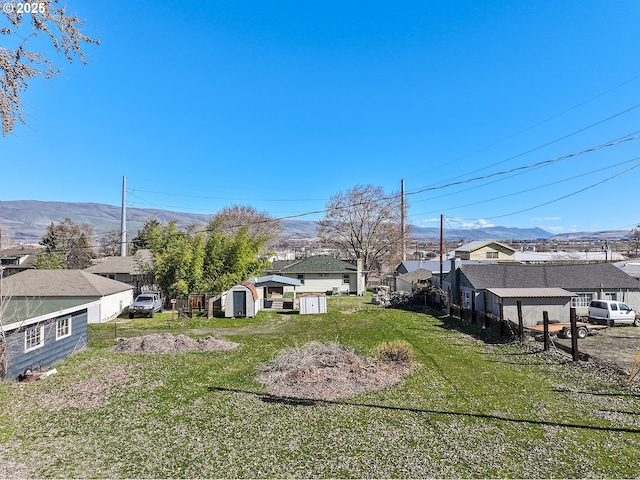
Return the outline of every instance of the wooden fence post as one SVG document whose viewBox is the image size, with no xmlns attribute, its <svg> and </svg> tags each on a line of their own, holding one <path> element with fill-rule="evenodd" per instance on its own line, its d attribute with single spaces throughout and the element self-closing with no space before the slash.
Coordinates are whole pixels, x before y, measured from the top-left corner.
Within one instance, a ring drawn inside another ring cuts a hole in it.
<svg viewBox="0 0 640 480">
<path fill-rule="evenodd" d="M 524 336 L 523 317 L 522 310 L 522 303 L 519 299 L 517 302 L 517 310 L 519 326 L 519 337 L 521 341 L 523 340 Z"/>
<path fill-rule="evenodd" d="M 577 317 L 575 308 L 570 308 L 570 318 L 572 353 L 573 362 L 577 362 L 579 359 L 578 343 L 577 326 Z"/>
<path fill-rule="evenodd" d="M 505 327 L 504 310 L 503 305 L 501 302 L 499 305 L 499 314 L 500 332 L 500 336 L 504 336 L 505 334 Z"/>
<path fill-rule="evenodd" d="M 544 340 L 543 338 L 544 346 L 544 351 L 548 351 L 549 349 L 549 327 L 548 329 L 549 324 L 548 313 L 547 311 L 543 311 L 543 332 Z"/>
<path fill-rule="evenodd" d="M 476 292 L 472 290 L 471 297 L 471 323 L 475 324 L 476 322 L 476 300 L 475 302 L 476 296 Z"/>
</svg>

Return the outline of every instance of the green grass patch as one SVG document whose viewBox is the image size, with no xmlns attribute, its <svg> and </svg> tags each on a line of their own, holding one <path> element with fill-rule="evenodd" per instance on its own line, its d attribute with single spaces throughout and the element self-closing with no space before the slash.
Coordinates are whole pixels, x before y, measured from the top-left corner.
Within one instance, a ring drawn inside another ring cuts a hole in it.
<svg viewBox="0 0 640 480">
<path fill-rule="evenodd" d="M 476 328 L 417 312 L 375 308 L 368 297 L 328 297 L 329 314 L 321 315 L 282 314 L 262 312 L 254 319 L 171 319 L 170 311 L 148 319 L 123 319 L 107 324 L 90 326 L 89 348 L 56 365 L 59 373 L 37 383 L 0 383 L 0 405 L 3 425 L 0 434 L 5 459 L 25 463 L 34 477 L 184 478 L 293 477 L 320 478 L 495 477 L 635 477 L 640 469 L 640 395 L 620 378 L 605 375 L 585 364 L 573 364 L 566 356 L 542 352 L 539 344 L 499 343 Z M 384 345 L 393 352 L 410 346 L 412 361 L 421 365 L 399 385 L 334 401 L 293 401 L 265 395 L 265 386 L 256 381 L 257 370 L 283 349 L 299 346 L 311 341 L 339 343 L 371 357 Z M 159 332 L 182 333 L 195 337 L 218 336 L 241 344 L 236 351 L 155 355 L 117 354 L 110 350 L 115 337 L 130 337 Z"/>
</svg>

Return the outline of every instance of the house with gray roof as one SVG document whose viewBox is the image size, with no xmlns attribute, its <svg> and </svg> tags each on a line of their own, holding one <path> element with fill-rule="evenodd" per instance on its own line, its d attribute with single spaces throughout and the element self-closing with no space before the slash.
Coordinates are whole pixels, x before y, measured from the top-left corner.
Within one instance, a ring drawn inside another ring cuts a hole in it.
<svg viewBox="0 0 640 480">
<path fill-rule="evenodd" d="M 365 272 L 356 265 L 340 260 L 328 255 L 318 255 L 299 260 L 274 263 L 272 268 L 267 270 L 267 274 L 273 274 L 296 279 L 300 281 L 301 285 L 296 287 L 297 293 L 313 293 L 350 294 L 365 295 Z"/>
<path fill-rule="evenodd" d="M 484 311 L 484 293 L 490 289 L 538 289 L 559 288 L 571 292 L 570 307 L 576 308 L 577 315 L 586 315 L 589 303 L 592 299 L 607 299 L 623 301 L 635 309 L 640 308 L 640 282 L 610 263 L 598 264 L 526 265 L 515 263 L 506 263 L 502 264 L 464 264 L 449 273 L 444 282 L 445 291 L 451 291 L 452 299 L 455 304 L 464 304 L 474 301 L 477 311 Z"/>
<path fill-rule="evenodd" d="M 54 300 L 36 299 L 25 302 L 19 299 L 7 297 L 3 299 L 0 322 L 0 328 L 3 334 L 0 338 L 0 380 L 14 380 L 29 371 L 34 373 L 48 368 L 72 354 L 86 347 L 88 331 L 88 311 L 95 310 L 97 302 L 87 302 L 83 299 L 61 303 Z"/>
<path fill-rule="evenodd" d="M 47 301 L 61 309 L 82 304 L 91 304 L 87 313 L 88 323 L 98 323 L 108 321 L 116 317 L 133 302 L 133 286 L 91 273 L 84 270 L 64 269 L 44 270 L 34 269 L 21 272 L 4 279 L 2 287 L 2 298 L 11 298 L 16 304 L 22 303 L 27 309 L 29 305 L 36 305 L 40 302 Z"/>
<path fill-rule="evenodd" d="M 0 250 L 0 266 L 3 270 L 3 275 L 6 277 L 25 270 L 34 268 L 34 265 L 37 258 L 38 248 L 22 246 L 21 247 L 5 249 Z"/>
<path fill-rule="evenodd" d="M 134 295 L 143 291 L 156 290 L 148 273 L 153 266 L 153 258 L 150 250 L 146 249 L 141 249 L 131 256 L 121 256 L 105 257 L 100 259 L 94 260 L 94 265 L 85 269 L 88 272 L 131 285 L 134 289 Z"/>
</svg>

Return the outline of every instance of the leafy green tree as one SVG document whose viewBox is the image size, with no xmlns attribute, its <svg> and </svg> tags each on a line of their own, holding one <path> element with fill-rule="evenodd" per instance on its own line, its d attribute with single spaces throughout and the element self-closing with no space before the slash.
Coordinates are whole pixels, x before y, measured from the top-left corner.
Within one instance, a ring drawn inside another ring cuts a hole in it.
<svg viewBox="0 0 640 480">
<path fill-rule="evenodd" d="M 152 243 L 158 240 L 159 235 L 161 235 L 161 222 L 153 218 L 147 218 L 144 224 L 132 241 L 132 254 L 135 254 L 136 251 L 140 249 L 152 249 Z"/>
<path fill-rule="evenodd" d="M 153 271 L 155 282 L 165 295 L 174 298 L 185 298 L 189 293 L 200 292 L 221 293 L 232 286 L 257 274 L 268 265 L 267 258 L 260 254 L 265 245 L 266 237 L 251 237 L 246 226 L 233 233 L 220 229 L 219 220 L 213 220 L 205 230 L 198 230 L 193 225 L 184 230 L 178 230 L 176 221 L 172 221 L 167 224 L 155 223 L 139 233 L 138 237 L 145 237 L 145 244 L 153 253 L 155 266 Z"/>
</svg>

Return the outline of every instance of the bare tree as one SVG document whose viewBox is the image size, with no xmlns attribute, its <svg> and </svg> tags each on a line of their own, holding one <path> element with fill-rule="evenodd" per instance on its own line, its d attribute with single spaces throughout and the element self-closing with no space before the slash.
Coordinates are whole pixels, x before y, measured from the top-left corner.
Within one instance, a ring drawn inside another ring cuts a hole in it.
<svg viewBox="0 0 640 480">
<path fill-rule="evenodd" d="M 639 253 L 640 247 L 640 225 L 639 223 L 632 231 L 631 229 L 630 239 L 630 243 L 635 252 L 635 256 L 637 257 Z"/>
<path fill-rule="evenodd" d="M 381 187 L 367 185 L 355 187 L 349 191 L 332 196 L 327 204 L 324 218 L 318 222 L 318 234 L 326 246 L 337 249 L 344 258 L 354 261 L 362 257 L 364 268 L 369 271 L 380 270 L 394 262 L 401 256 L 402 241 L 401 216 L 401 195 L 386 195 Z M 408 238 L 411 229 L 407 228 L 404 233 Z"/>
<path fill-rule="evenodd" d="M 99 245 L 98 254 L 103 257 L 118 256 L 120 255 L 121 245 L 121 234 L 120 230 L 116 229 L 112 229 L 105 233 L 103 237 L 101 237 L 99 241 Z"/>
<path fill-rule="evenodd" d="M 252 207 L 246 206 L 236 205 L 222 209 L 215 215 L 210 225 L 215 225 L 216 230 L 232 235 L 236 235 L 242 227 L 248 227 L 248 234 L 251 238 L 264 240 L 266 249 L 273 248 L 280 238 L 282 230 L 279 220 L 270 217 L 267 213 L 258 211 Z"/>
<path fill-rule="evenodd" d="M 9 248 L 13 245 L 13 240 L 9 234 L 8 234 L 6 229 L 0 222 L 0 250 L 4 249 Z"/>
<path fill-rule="evenodd" d="M 48 79 L 60 75 L 60 70 L 46 54 L 33 51 L 29 48 L 29 42 L 41 36 L 48 40 L 57 54 L 62 53 L 70 63 L 76 58 L 86 64 L 86 57 L 82 49 L 84 44 L 91 43 L 97 44 L 100 42 L 84 35 L 80 30 L 83 21 L 73 14 L 68 14 L 66 5 L 59 6 L 59 0 L 39 0 L 35 3 L 22 0 L 3 0 L 2 5 L 3 16 L 0 16 L 0 36 L 3 46 L 0 47 L 0 111 L 2 122 L 2 130 L 3 136 L 14 130 L 16 119 L 25 124 L 21 95 L 34 78 Z M 38 48 L 47 48 L 42 43 L 38 42 Z"/>
</svg>

